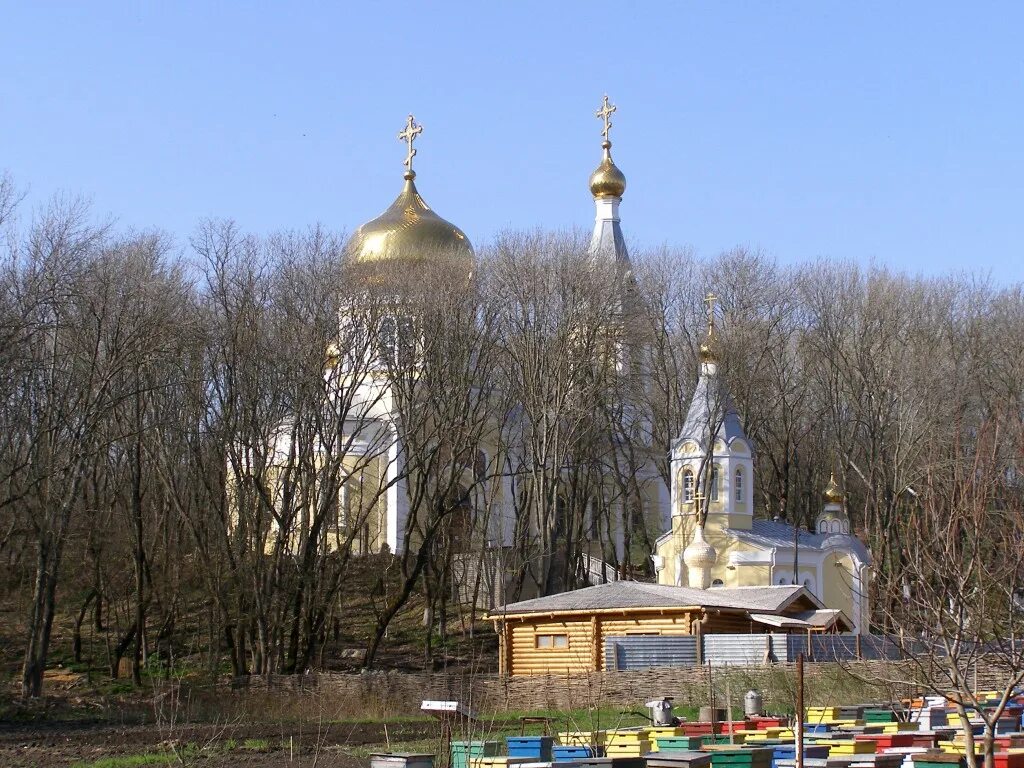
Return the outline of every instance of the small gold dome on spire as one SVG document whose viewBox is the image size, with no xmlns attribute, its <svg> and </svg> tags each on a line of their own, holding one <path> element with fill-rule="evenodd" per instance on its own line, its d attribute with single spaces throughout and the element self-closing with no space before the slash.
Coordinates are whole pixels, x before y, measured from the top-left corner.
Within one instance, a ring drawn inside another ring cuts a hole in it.
<svg viewBox="0 0 1024 768">
<path fill-rule="evenodd" d="M 839 487 L 834 477 L 834 473 L 830 473 L 830 479 L 823 493 L 825 502 L 831 504 L 842 504 L 844 500 L 844 496 Z"/>
<path fill-rule="evenodd" d="M 612 161 L 610 153 L 611 142 L 606 140 L 602 144 L 604 155 L 602 162 L 595 171 L 591 174 L 589 183 L 591 192 L 595 198 L 621 198 L 626 187 L 626 178 L 619 168 Z"/>
<path fill-rule="evenodd" d="M 595 198 L 621 198 L 626 187 L 626 180 L 624 175 L 613 162 L 610 153 L 611 143 L 609 136 L 612 125 L 610 117 L 618 108 L 610 102 L 606 93 L 603 98 L 602 107 L 594 114 L 603 122 L 602 137 L 603 158 L 600 166 L 590 175 L 590 190 Z"/>
</svg>

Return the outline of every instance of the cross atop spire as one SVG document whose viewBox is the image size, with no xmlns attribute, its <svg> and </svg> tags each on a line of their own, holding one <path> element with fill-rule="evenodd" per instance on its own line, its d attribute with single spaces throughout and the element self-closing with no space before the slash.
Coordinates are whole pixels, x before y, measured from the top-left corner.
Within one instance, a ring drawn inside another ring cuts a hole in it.
<svg viewBox="0 0 1024 768">
<path fill-rule="evenodd" d="M 612 124 L 610 117 L 613 113 L 617 111 L 617 107 L 609 102 L 609 98 L 606 93 L 603 98 L 602 106 L 594 115 L 603 121 L 602 135 L 605 141 L 609 141 L 609 134 Z"/>
<path fill-rule="evenodd" d="M 418 136 L 423 132 L 423 126 L 416 123 L 414 116 L 409 113 L 405 128 L 399 133 L 397 138 L 407 143 L 407 152 L 406 157 L 403 163 L 407 169 L 407 173 L 413 173 L 412 162 L 418 151 L 413 147 L 413 143 Z"/>
<path fill-rule="evenodd" d="M 712 292 L 708 292 L 708 293 L 703 301 L 708 307 L 708 329 L 709 335 L 713 333 L 715 316 L 715 308 L 719 298 Z"/>
</svg>

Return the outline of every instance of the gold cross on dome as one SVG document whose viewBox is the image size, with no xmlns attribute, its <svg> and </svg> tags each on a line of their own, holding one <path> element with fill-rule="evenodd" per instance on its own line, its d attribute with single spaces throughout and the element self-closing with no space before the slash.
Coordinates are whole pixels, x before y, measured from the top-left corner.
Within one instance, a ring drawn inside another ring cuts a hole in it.
<svg viewBox="0 0 1024 768">
<path fill-rule="evenodd" d="M 613 113 L 617 111 L 617 107 L 609 102 L 608 94 L 604 94 L 602 106 L 594 115 L 603 121 L 603 126 L 602 135 L 605 140 L 609 140 L 609 134 L 612 124 L 610 117 Z"/>
<path fill-rule="evenodd" d="M 714 328 L 715 309 L 716 303 L 720 300 L 714 293 L 709 292 L 703 302 L 708 306 L 708 323 L 709 329 Z"/>
<path fill-rule="evenodd" d="M 419 134 L 423 133 L 423 126 L 416 123 L 414 116 L 409 113 L 405 127 L 398 135 L 398 139 L 407 143 L 407 155 L 403 163 L 409 171 L 412 171 L 412 161 L 418 151 L 413 147 L 413 143 Z"/>
</svg>

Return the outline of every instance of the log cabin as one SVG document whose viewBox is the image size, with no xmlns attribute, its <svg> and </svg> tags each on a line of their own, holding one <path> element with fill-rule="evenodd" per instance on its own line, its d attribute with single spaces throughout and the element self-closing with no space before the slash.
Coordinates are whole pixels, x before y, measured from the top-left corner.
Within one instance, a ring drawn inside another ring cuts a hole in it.
<svg viewBox="0 0 1024 768">
<path fill-rule="evenodd" d="M 839 610 L 826 608 L 810 591 L 800 585 L 782 585 L 702 589 L 626 581 L 619 581 L 506 605 L 488 614 L 499 637 L 499 668 L 504 675 L 567 674 L 605 670 L 604 642 L 609 638 L 636 635 L 696 635 L 698 648 L 702 634 L 715 633 L 818 632 L 849 631 L 853 623 Z"/>
</svg>

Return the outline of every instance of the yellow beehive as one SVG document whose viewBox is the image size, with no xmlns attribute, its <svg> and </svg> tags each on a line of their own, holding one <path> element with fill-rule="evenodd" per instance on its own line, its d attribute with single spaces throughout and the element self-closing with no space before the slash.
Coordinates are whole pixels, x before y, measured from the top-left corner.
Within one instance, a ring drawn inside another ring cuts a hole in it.
<svg viewBox="0 0 1024 768">
<path fill-rule="evenodd" d="M 830 721 L 838 719 L 840 715 L 840 709 L 837 707 L 812 707 L 807 709 L 807 721 L 816 723 Z"/>
<path fill-rule="evenodd" d="M 882 733 L 887 733 L 914 732 L 920 729 L 919 723 L 915 722 L 891 722 L 883 725 Z"/>
<path fill-rule="evenodd" d="M 875 744 L 871 741 L 850 741 L 830 740 L 826 742 L 818 741 L 817 744 L 827 743 L 830 748 L 829 753 L 830 758 L 837 756 L 844 755 L 871 754 L 875 752 Z"/>
<path fill-rule="evenodd" d="M 606 731 L 605 752 L 607 756 L 640 756 L 652 751 L 651 741 L 645 728 L 638 729 L 618 729 Z"/>
<path fill-rule="evenodd" d="M 639 757 L 652 751 L 651 746 L 651 742 L 644 740 L 632 744 L 610 745 L 606 745 L 604 749 L 606 757 Z"/>
<path fill-rule="evenodd" d="M 600 746 L 605 744 L 606 736 L 606 731 L 600 730 L 595 731 L 571 731 L 558 733 L 558 738 L 559 744 L 566 746 Z"/>
</svg>

